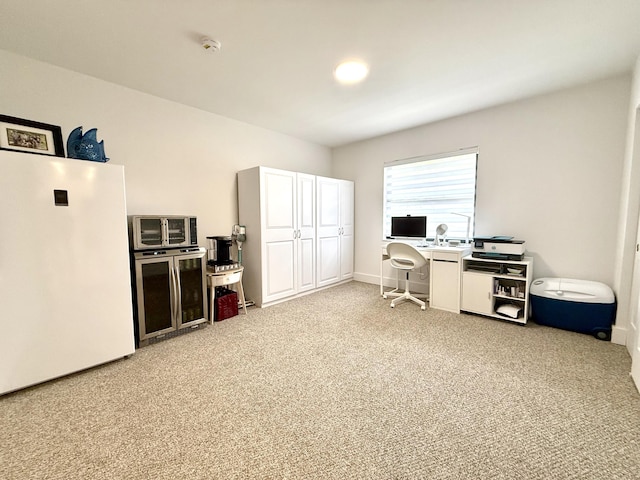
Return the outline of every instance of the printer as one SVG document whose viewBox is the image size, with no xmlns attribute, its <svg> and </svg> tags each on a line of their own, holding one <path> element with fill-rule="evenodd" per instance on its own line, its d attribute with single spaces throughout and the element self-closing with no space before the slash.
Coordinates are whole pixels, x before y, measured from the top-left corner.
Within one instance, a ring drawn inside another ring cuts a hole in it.
<svg viewBox="0 0 640 480">
<path fill-rule="evenodd" d="M 519 261 L 523 259 L 525 252 L 525 240 L 514 240 L 513 237 L 505 236 L 493 236 L 491 237 L 474 237 L 474 244 L 472 252 L 472 256 L 476 258 Z"/>
</svg>

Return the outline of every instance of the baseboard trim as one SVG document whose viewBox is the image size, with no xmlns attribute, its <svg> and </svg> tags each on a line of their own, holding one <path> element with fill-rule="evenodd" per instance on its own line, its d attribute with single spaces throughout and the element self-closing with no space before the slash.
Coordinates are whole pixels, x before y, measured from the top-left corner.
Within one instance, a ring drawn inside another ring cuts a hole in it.
<svg viewBox="0 0 640 480">
<path fill-rule="evenodd" d="M 614 325 L 612 329 L 611 342 L 612 343 L 620 345 L 626 345 L 627 329 L 620 327 Z"/>
<path fill-rule="evenodd" d="M 354 273 L 354 277 L 353 278 L 354 280 L 366 283 L 373 284 L 379 284 L 380 279 L 380 275 L 374 275 L 359 273 Z"/>
</svg>

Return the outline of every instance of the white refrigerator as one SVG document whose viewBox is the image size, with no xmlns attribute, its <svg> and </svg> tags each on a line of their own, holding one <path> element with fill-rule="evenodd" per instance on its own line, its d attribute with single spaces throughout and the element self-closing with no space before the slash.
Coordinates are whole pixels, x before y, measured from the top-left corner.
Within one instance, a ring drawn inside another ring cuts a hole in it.
<svg viewBox="0 0 640 480">
<path fill-rule="evenodd" d="M 124 166 L 7 151 L 0 152 L 0 395 L 130 355 L 135 351 L 124 181 Z"/>
</svg>

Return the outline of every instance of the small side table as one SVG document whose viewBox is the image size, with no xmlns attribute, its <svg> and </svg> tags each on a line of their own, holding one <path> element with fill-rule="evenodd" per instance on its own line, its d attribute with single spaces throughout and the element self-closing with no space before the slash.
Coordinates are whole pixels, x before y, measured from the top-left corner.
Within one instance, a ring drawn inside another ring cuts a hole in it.
<svg viewBox="0 0 640 480">
<path fill-rule="evenodd" d="M 247 314 L 245 297 L 242 282 L 242 276 L 244 268 L 245 267 L 241 266 L 238 268 L 221 272 L 214 272 L 212 268 L 207 267 L 206 273 L 210 299 L 209 310 L 209 321 L 213 325 L 214 317 L 215 286 L 238 285 L 237 290 L 244 314 Z"/>
</svg>

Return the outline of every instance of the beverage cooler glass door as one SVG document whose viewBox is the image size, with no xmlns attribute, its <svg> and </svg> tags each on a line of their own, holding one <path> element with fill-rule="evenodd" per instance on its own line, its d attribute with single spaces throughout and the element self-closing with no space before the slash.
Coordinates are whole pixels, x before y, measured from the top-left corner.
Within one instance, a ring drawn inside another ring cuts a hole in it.
<svg viewBox="0 0 640 480">
<path fill-rule="evenodd" d="M 154 258 L 140 258 L 135 260 L 139 337 L 141 341 L 169 332 L 176 329 L 175 315 L 176 301 L 172 293 L 175 280 L 174 257 L 156 257 Z"/>
<path fill-rule="evenodd" d="M 167 218 L 166 221 L 166 239 L 165 237 L 166 246 L 180 246 L 188 244 L 189 221 L 188 218 L 182 217 L 178 218 Z"/>
<path fill-rule="evenodd" d="M 164 227 L 162 219 L 158 217 L 153 218 L 136 218 L 135 221 L 138 222 L 137 229 L 138 235 L 137 242 L 139 248 L 150 247 L 161 247 L 163 243 L 164 234 L 163 236 Z"/>
<path fill-rule="evenodd" d="M 181 310 L 178 320 L 178 328 L 188 327 L 206 321 L 208 317 L 207 307 L 208 303 L 206 298 L 207 294 L 205 268 L 206 270 L 205 257 L 206 252 L 198 252 L 200 253 L 176 256 L 179 299 Z"/>
</svg>

